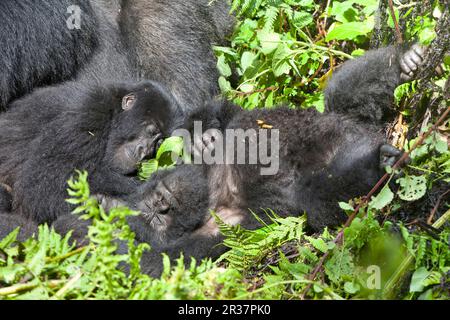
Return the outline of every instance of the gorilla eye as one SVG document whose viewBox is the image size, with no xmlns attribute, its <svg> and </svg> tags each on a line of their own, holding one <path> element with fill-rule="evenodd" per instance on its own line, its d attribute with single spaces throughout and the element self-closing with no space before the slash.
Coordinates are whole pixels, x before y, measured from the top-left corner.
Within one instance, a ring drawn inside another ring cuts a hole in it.
<svg viewBox="0 0 450 320">
<path fill-rule="evenodd" d="M 130 94 L 126 96 L 125 96 L 122 101 L 122 109 L 126 111 L 132 109 L 137 99 L 137 98 L 134 94 Z"/>
</svg>

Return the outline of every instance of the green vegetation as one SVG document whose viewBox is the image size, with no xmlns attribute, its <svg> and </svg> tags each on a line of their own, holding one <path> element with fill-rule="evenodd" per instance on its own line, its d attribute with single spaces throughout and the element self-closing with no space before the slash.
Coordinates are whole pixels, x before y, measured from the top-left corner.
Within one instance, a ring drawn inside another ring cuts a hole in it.
<svg viewBox="0 0 450 320">
<path fill-rule="evenodd" d="M 273 212 L 267 212 L 273 222 L 255 231 L 229 226 L 216 219 L 226 239 L 224 244 L 231 249 L 217 261 L 207 260 L 186 268 L 181 257 L 176 265 L 171 266 L 165 258 L 165 271 L 160 279 L 153 279 L 140 273 L 139 260 L 148 245 L 134 244 L 134 235 L 126 224 L 125 216 L 138 214 L 123 207 L 106 213 L 90 195 L 86 173 L 79 173 L 69 184 L 70 203 L 79 207 L 74 212 L 94 221 L 89 231 L 90 244 L 76 250 L 67 237 L 63 238 L 45 226 L 40 227 L 38 237 L 22 243 L 15 242 L 17 231 L 0 241 L 0 299 L 336 299 L 450 299 L 450 205 L 447 191 L 450 180 L 449 119 L 446 119 L 423 143 L 411 152 L 411 161 L 403 170 L 389 170 L 391 185 L 382 187 L 366 204 L 362 198 L 339 204 L 350 216 L 359 205 L 358 213 L 348 228 L 324 231 L 320 234 L 308 235 L 305 229 L 305 216 L 281 219 Z M 382 6 L 381 23 L 377 23 L 378 0 L 317 1 L 309 0 L 233 0 L 233 10 L 239 19 L 230 47 L 216 47 L 221 89 L 226 96 L 247 109 L 272 107 L 283 102 L 295 107 L 324 109 L 322 90 L 327 79 L 341 62 L 363 54 L 377 38 L 385 44 L 395 38 L 395 25 L 386 5 Z M 420 136 L 437 121 L 437 115 L 449 105 L 444 95 L 450 71 L 450 62 L 447 56 L 442 75 L 400 86 L 396 91 L 397 106 L 402 116 L 392 130 L 395 144 L 409 151 Z M 435 26 L 444 9 L 438 1 L 418 6 L 414 1 L 394 1 L 396 15 L 406 41 L 416 39 L 427 45 L 436 37 Z M 156 159 L 142 166 L 141 178 L 146 179 L 159 168 L 170 167 L 166 151 L 174 151 L 181 156 L 181 142 L 172 140 L 163 145 Z M 119 242 L 128 243 L 128 251 L 123 254 L 115 253 Z M 324 256 L 323 267 L 312 280 L 311 274 Z M 430 199 L 438 200 L 438 205 L 430 209 L 426 206 Z M 341 230 L 344 236 L 342 241 L 335 241 Z M 407 130 L 416 138 L 407 140 Z"/>
</svg>

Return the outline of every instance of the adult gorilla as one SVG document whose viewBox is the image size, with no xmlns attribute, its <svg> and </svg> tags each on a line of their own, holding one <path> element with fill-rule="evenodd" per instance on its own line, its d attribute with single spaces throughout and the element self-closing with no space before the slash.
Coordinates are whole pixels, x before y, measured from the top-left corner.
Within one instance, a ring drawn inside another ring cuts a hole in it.
<svg viewBox="0 0 450 320">
<path fill-rule="evenodd" d="M 231 30 L 233 23 L 232 17 L 228 15 L 229 7 L 224 1 L 209 6 L 207 0 L 170 1 L 150 0 L 129 1 L 125 0 L 44 0 L 40 1 L 26 0 L 1 0 L 0 5 L 0 67 L 0 110 L 5 109 L 10 102 L 30 92 L 35 88 L 59 83 L 70 79 L 100 85 L 106 82 L 135 81 L 150 79 L 163 83 L 175 95 L 183 109 L 191 109 L 218 93 L 216 65 L 211 45 L 224 41 L 225 33 Z M 75 12 L 70 10 L 75 6 L 79 6 L 80 28 L 70 28 L 67 22 Z"/>
</svg>

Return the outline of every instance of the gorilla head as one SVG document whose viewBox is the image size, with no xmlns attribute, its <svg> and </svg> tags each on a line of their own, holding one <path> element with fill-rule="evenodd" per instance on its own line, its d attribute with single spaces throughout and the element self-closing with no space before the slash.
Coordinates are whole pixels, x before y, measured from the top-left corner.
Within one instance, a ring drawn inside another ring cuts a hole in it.
<svg viewBox="0 0 450 320">
<path fill-rule="evenodd" d="M 178 119 L 182 119 L 182 112 L 170 94 L 160 85 L 151 81 L 138 82 L 91 87 L 85 84 L 72 82 L 59 86 L 37 90 L 32 94 L 14 103 L 12 108 L 0 116 L 0 181 L 11 186 L 13 191 L 13 210 L 39 223 L 54 221 L 59 216 L 70 213 L 71 207 L 65 202 L 67 182 L 76 169 L 89 171 L 89 182 L 93 193 L 117 197 L 123 197 L 135 191 L 140 184 L 132 174 L 136 171 L 139 162 L 154 155 L 162 138 L 169 136 Z M 29 117 L 32 109 L 33 116 Z"/>
<path fill-rule="evenodd" d="M 147 158 L 154 157 L 159 146 L 164 138 L 169 136 L 172 129 L 171 124 L 173 120 L 180 117 L 177 113 L 176 104 L 170 95 L 159 84 L 152 82 L 145 82 L 133 88 L 129 88 L 127 93 L 122 92 L 119 97 L 124 96 L 121 100 L 121 109 L 117 115 L 112 121 L 105 158 L 111 161 L 112 168 L 125 175 L 135 173 L 137 168 L 137 164 Z M 118 99 L 114 102 L 118 105 Z"/>
</svg>

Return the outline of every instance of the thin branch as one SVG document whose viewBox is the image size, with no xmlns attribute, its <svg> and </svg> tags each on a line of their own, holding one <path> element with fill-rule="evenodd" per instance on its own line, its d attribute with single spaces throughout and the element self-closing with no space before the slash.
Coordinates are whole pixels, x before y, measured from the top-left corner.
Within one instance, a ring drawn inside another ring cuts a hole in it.
<svg viewBox="0 0 450 320">
<path fill-rule="evenodd" d="M 365 205 L 366 205 L 371 198 L 385 182 L 389 178 L 390 174 L 386 173 L 370 191 L 363 199 L 360 203 L 354 210 L 352 214 L 347 220 L 343 227 L 334 240 L 334 243 L 338 245 L 342 243 L 343 238 L 345 229 L 349 227 L 358 214 L 360 209 Z M 422 145 L 427 137 L 438 128 L 440 124 L 446 120 L 450 113 L 450 106 L 449 106 L 439 119 L 426 133 L 422 134 L 416 142 L 409 151 L 405 152 L 402 156 L 394 165 L 392 168 L 393 172 L 400 167 L 405 161 L 409 156 L 410 153 L 418 147 Z M 308 275 L 308 280 L 313 281 L 317 276 L 322 269 L 325 261 L 328 257 L 331 251 L 327 251 L 320 259 L 317 265 L 309 276 Z M 302 294 L 302 300 L 306 296 L 312 285 L 309 283 Z"/>
<path fill-rule="evenodd" d="M 393 2 L 393 0 L 388 0 L 389 7 L 390 13 L 394 23 L 396 32 L 397 39 L 397 43 L 400 44 L 401 44 L 403 43 L 403 39 L 397 19 L 395 13 Z"/>
<path fill-rule="evenodd" d="M 450 189 L 449 189 L 439 197 L 433 209 L 430 214 L 429 218 L 427 219 L 427 223 L 430 224 L 432 224 L 432 222 L 437 211 L 441 203 L 442 199 L 444 199 L 445 196 L 450 193 Z"/>
</svg>

